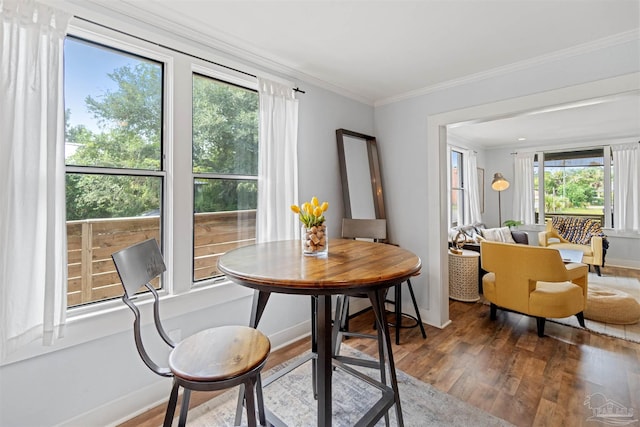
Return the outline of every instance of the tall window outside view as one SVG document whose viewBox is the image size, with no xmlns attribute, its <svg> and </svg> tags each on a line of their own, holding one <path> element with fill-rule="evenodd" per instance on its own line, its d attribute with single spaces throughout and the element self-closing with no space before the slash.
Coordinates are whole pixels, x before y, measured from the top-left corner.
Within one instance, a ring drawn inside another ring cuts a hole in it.
<svg viewBox="0 0 640 427">
<path fill-rule="evenodd" d="M 110 256 L 112 252 L 151 237 L 161 241 L 160 221 L 163 182 L 162 167 L 162 107 L 163 65 L 144 58 L 74 38 L 68 37 L 65 42 L 64 51 L 65 140 L 67 233 L 68 241 L 68 307 L 120 296 L 123 292 Z"/>
<path fill-rule="evenodd" d="M 194 235 L 193 281 L 198 281 L 222 275 L 217 269 L 217 258 L 228 250 L 255 242 L 255 218 L 257 205 L 259 96 L 256 91 L 226 83 L 200 74 L 194 74 L 192 78 L 193 119 L 192 124 L 192 144 Z"/>
<path fill-rule="evenodd" d="M 598 218 L 602 221 L 604 213 L 604 161 L 603 148 L 578 152 L 556 153 L 545 153 L 544 164 L 545 211 L 546 215 L 560 214 L 565 215 L 582 215 Z"/>
</svg>

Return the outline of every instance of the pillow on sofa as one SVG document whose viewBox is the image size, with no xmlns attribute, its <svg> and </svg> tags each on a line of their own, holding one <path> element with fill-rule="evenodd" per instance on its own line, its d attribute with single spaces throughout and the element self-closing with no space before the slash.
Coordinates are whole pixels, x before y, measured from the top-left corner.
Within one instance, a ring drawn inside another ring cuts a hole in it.
<svg viewBox="0 0 640 427">
<path fill-rule="evenodd" d="M 462 226 L 458 227 L 450 228 L 448 236 L 449 241 L 454 241 L 458 233 L 462 233 L 465 239 L 465 242 L 470 243 L 475 243 L 477 238 L 478 234 L 475 229 L 471 226 Z"/>
<path fill-rule="evenodd" d="M 499 228 L 494 228 L 486 229 L 482 230 L 482 236 L 485 240 L 490 241 L 500 242 L 507 243 L 516 243 L 511 234 L 509 227 L 503 227 Z"/>
</svg>

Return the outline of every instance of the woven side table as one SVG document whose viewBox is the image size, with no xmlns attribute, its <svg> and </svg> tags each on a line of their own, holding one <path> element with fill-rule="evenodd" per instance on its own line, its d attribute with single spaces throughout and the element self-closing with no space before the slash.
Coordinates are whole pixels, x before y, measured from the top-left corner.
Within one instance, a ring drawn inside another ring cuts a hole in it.
<svg viewBox="0 0 640 427">
<path fill-rule="evenodd" d="M 468 250 L 463 250 L 461 254 L 454 254 L 449 252 L 448 256 L 449 280 L 449 298 L 460 301 L 469 302 L 474 302 L 480 300 L 478 290 L 479 264 L 480 254 L 476 252 Z"/>
</svg>

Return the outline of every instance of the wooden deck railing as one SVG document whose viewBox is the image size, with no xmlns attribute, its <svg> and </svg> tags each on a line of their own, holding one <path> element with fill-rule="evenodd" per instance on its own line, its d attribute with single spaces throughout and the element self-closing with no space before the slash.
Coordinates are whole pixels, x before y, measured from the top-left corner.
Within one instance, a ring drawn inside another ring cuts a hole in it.
<svg viewBox="0 0 640 427">
<path fill-rule="evenodd" d="M 600 222 L 600 224 L 604 226 L 604 214 L 595 214 L 597 213 L 589 214 L 582 214 L 560 213 L 551 213 L 547 212 L 545 215 L 545 219 L 548 220 L 555 216 L 567 216 L 585 218 L 590 218 L 596 220 Z M 539 213 L 536 211 L 535 216 L 536 224 L 538 221 Z"/>
<path fill-rule="evenodd" d="M 111 258 L 112 253 L 136 243 L 153 237 L 160 242 L 160 218 L 156 216 L 126 218 L 67 221 L 68 259 L 68 282 L 67 301 L 69 307 L 121 296 L 122 290 L 117 272 Z M 194 219 L 194 280 L 199 280 L 219 275 L 216 265 L 218 257 L 229 250 L 255 242 L 255 210 L 195 214 Z"/>
</svg>

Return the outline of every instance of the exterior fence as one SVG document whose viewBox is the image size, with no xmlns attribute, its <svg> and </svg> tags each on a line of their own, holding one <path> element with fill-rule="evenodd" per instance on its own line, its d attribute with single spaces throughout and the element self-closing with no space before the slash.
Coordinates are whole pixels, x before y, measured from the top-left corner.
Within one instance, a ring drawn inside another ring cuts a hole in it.
<svg viewBox="0 0 640 427">
<path fill-rule="evenodd" d="M 596 220 L 600 222 L 601 226 L 604 226 L 604 214 L 584 214 L 552 213 L 545 213 L 545 220 L 549 220 L 555 216 L 577 217 L 584 218 L 590 218 Z M 537 224 L 538 222 L 539 212 L 535 212 L 535 218 Z"/>
<path fill-rule="evenodd" d="M 160 243 L 160 216 L 155 216 L 125 218 L 67 221 L 68 269 L 68 280 L 67 301 L 69 307 L 121 296 L 123 292 L 119 277 L 111 258 L 112 253 L 153 237 Z M 255 210 L 194 214 L 194 230 L 193 277 L 195 281 L 220 275 L 217 269 L 217 260 L 225 252 L 235 248 L 255 243 Z M 158 287 L 158 283 L 153 284 Z"/>
</svg>

